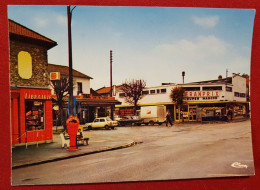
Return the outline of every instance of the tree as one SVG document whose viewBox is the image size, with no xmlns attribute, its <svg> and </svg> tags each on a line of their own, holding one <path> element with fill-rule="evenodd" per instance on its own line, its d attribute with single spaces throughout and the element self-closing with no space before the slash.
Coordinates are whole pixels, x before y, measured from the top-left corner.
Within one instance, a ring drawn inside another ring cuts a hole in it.
<svg viewBox="0 0 260 190">
<path fill-rule="evenodd" d="M 249 75 L 245 73 L 244 72 L 241 76 L 245 78 L 249 78 Z"/>
<path fill-rule="evenodd" d="M 183 103 L 184 93 L 185 91 L 183 87 L 176 87 L 172 89 L 170 95 L 170 97 L 172 101 L 173 102 L 177 105 L 181 107 L 182 107 Z"/>
<path fill-rule="evenodd" d="M 143 80 L 137 80 L 133 79 L 129 81 L 125 81 L 121 86 L 121 90 L 125 93 L 125 100 L 127 103 L 134 104 L 134 114 L 136 114 L 137 107 L 138 101 L 145 95 L 142 92 L 146 85 L 146 82 Z"/>
<path fill-rule="evenodd" d="M 63 113 L 63 109 L 64 97 L 68 95 L 69 91 L 69 82 L 68 78 L 62 78 L 59 80 L 51 80 L 51 85 L 54 90 L 55 96 L 56 94 L 56 99 L 53 99 L 53 102 L 57 103 L 57 104 L 59 107 L 59 118 L 64 128 L 65 131 L 66 129 L 66 125 Z"/>
</svg>

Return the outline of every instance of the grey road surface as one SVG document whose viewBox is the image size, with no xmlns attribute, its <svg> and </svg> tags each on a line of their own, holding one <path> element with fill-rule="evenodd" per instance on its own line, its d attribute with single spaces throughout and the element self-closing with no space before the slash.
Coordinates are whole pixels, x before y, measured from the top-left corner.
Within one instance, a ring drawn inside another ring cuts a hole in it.
<svg viewBox="0 0 260 190">
<path fill-rule="evenodd" d="M 139 143 L 134 146 L 127 148 L 90 155 L 24 168 L 16 169 L 12 171 L 12 185 L 52 184 L 70 184 L 110 182 L 160 180 L 179 179 L 202 178 L 207 178 L 254 175 L 254 167 L 251 138 L 251 125 L 249 120 L 244 122 L 234 123 L 208 124 L 188 124 L 174 125 L 173 127 L 159 126 L 121 127 L 114 131 L 96 130 L 87 132 L 94 138 L 98 139 L 98 133 L 108 133 L 108 136 L 112 132 L 116 139 L 127 138 L 134 140 Z"/>
</svg>

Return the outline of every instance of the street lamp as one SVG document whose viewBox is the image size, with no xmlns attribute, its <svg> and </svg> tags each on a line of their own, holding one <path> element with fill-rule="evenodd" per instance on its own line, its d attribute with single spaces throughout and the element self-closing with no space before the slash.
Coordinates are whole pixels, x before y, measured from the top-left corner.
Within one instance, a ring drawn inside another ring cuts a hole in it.
<svg viewBox="0 0 260 190">
<path fill-rule="evenodd" d="M 68 44 L 69 60 L 69 116 L 72 116 L 73 114 L 73 84 L 72 61 L 72 48 L 71 31 L 71 27 L 72 11 L 77 7 L 75 6 L 71 9 L 73 10 L 70 10 L 70 6 L 67 6 L 67 10 L 68 26 Z"/>
</svg>

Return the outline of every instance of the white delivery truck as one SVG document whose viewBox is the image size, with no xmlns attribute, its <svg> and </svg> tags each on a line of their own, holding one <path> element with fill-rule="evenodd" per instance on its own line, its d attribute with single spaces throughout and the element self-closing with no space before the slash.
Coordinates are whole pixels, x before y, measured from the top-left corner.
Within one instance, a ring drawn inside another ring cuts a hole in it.
<svg viewBox="0 0 260 190">
<path fill-rule="evenodd" d="M 158 106 L 143 106 L 141 107 L 140 116 L 141 119 L 143 124 L 148 124 L 152 125 L 157 124 L 161 125 L 162 123 L 166 121 L 166 106 L 160 105 Z"/>
</svg>

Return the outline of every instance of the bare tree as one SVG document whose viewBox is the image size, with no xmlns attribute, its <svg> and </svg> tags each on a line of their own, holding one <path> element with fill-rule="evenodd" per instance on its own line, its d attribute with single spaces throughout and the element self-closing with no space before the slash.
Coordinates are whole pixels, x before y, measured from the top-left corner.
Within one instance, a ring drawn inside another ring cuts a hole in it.
<svg viewBox="0 0 260 190">
<path fill-rule="evenodd" d="M 126 80 L 121 86 L 121 90 L 125 93 L 125 101 L 131 104 L 134 104 L 134 114 L 136 114 L 137 106 L 139 100 L 143 97 L 143 92 L 142 94 L 144 87 L 145 89 L 146 83 L 144 80 L 137 80 L 133 79 L 129 81 Z"/>
<path fill-rule="evenodd" d="M 64 97 L 68 95 L 69 89 L 69 82 L 68 78 L 62 78 L 59 80 L 53 80 L 51 81 L 51 85 L 54 90 L 56 97 L 56 99 L 53 99 L 53 102 L 57 103 L 57 104 L 59 107 L 59 116 L 62 126 L 63 124 L 64 130 L 66 130 L 66 126 L 64 117 L 63 113 L 63 109 Z"/>
</svg>

